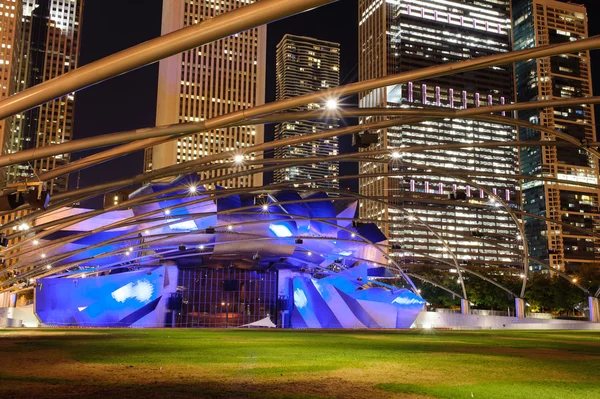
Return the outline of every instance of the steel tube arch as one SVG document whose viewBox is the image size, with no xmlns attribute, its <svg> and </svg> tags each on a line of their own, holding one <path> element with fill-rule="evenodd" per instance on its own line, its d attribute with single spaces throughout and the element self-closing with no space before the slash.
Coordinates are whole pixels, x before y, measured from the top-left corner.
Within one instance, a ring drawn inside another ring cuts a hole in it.
<svg viewBox="0 0 600 399">
<path fill-rule="evenodd" d="M 485 120 L 491 120 L 503 124 L 527 127 L 545 131 L 576 145 L 598 157 L 600 153 L 584 145 L 576 139 L 564 133 L 548 129 L 541 126 L 511 118 L 498 116 L 482 116 L 474 118 L 475 115 L 483 115 L 489 112 L 500 112 L 541 107 L 581 104 L 583 99 L 586 104 L 600 103 L 600 96 L 583 98 L 559 100 L 549 100 L 534 102 L 483 107 L 449 111 L 441 107 L 429 107 L 432 109 L 423 109 L 418 118 L 409 120 L 408 123 L 416 123 L 428 120 L 427 115 L 436 118 L 469 118 Z M 92 166 L 146 147 L 133 146 L 131 151 L 124 151 L 119 147 L 104 151 L 43 173 L 39 175 L 40 180 L 46 181 L 64 174 Z M 365 116 L 396 116 L 415 115 L 415 110 L 380 108 L 372 109 L 361 108 L 357 109 L 344 109 L 336 113 L 336 117 Z M 25 151 L 0 157 L 0 161 L 5 157 L 12 157 L 12 161 L 1 162 L 0 166 L 15 164 L 18 158 L 21 162 L 33 160 L 31 156 L 23 156 L 19 154 L 31 151 L 31 154 L 36 154 L 35 159 L 42 158 L 41 154 L 62 154 L 66 149 L 61 150 L 54 147 L 67 146 L 80 140 L 76 140 L 65 144 L 53 145 Z M 305 112 L 291 112 L 271 115 L 262 119 L 254 120 L 257 124 L 266 120 L 277 122 L 288 120 L 305 119 L 327 116 L 323 111 L 309 111 Z M 196 133 L 207 129 L 201 129 L 200 126 L 207 126 L 208 121 L 203 122 L 172 125 L 146 129 L 141 129 L 146 132 L 162 133 L 166 131 L 185 129 L 186 133 L 181 135 Z M 114 133 L 131 139 L 136 132 Z M 238 125 L 239 124 L 222 124 L 213 127 L 217 128 Z M 305 135 L 315 140 L 321 137 L 313 138 L 313 135 Z M 89 141 L 103 136 L 87 139 L 81 139 Z M 198 129 L 192 127 L 198 125 Z"/>
<path fill-rule="evenodd" d="M 228 12 L 148 41 L 111 55 L 40 84 L 0 101 L 0 120 L 37 106 L 43 103 L 141 67 L 168 57 L 209 43 L 245 30 L 252 28 L 320 6 L 330 3 L 336 0 L 263 0 Z"/>
<path fill-rule="evenodd" d="M 98 247 L 112 243 L 122 241 L 140 241 L 140 237 L 136 235 L 145 229 L 138 230 L 127 234 L 135 237 L 125 238 L 110 239 L 92 246 L 71 251 L 71 252 L 61 254 L 58 258 L 54 257 L 49 259 L 45 259 L 42 263 L 52 263 L 63 260 L 89 250 L 91 248 Z M 218 214 L 256 214 L 252 213 L 239 212 L 240 210 L 249 209 L 255 209 L 257 205 L 250 205 L 245 207 L 217 212 L 209 212 L 198 214 L 190 214 L 183 217 L 179 217 L 178 220 L 185 220 L 200 216 L 206 216 Z M 66 265 L 61 265 L 58 271 L 76 266 L 81 263 L 87 260 L 97 259 L 126 251 L 123 249 L 119 249 L 105 254 L 101 256 L 96 256 L 73 262 Z M 517 295 L 502 285 L 474 271 L 461 266 L 465 271 L 493 284 L 515 297 Z M 340 218 L 309 218 L 296 215 L 291 215 L 295 218 L 308 220 L 326 224 L 351 232 L 351 230 L 340 227 L 336 224 L 328 222 L 330 220 L 337 220 Z M 371 246 L 377 247 L 378 251 L 382 253 L 386 259 L 391 260 L 398 270 L 404 275 L 403 271 L 396 262 L 385 254 L 380 248 L 388 246 L 373 243 L 360 235 L 361 234 L 353 233 Z M 186 233 L 158 234 L 159 240 L 176 236 L 203 234 L 202 230 L 197 232 Z M 407 252 L 413 252 L 422 256 L 436 261 L 440 263 L 445 263 L 452 267 L 457 267 L 448 261 L 429 256 L 418 251 L 410 250 L 406 249 Z M 270 223 L 278 220 L 270 219 L 237 223 L 231 223 L 232 226 L 236 226 L 260 223 Z M 140 247 L 141 250 L 148 242 L 143 242 L 130 244 L 132 248 Z M 273 202 L 272 206 L 290 203 L 298 203 L 298 201 L 287 201 L 283 202 Z M 283 214 L 268 212 L 272 215 L 290 216 L 288 213 Z M 155 228 L 164 225 L 172 224 L 172 222 L 167 222 L 157 226 L 152 226 Z M 56 269 L 51 272 L 46 272 L 43 276 L 56 273 Z M 354 200 L 354 196 L 350 198 L 338 198 L 342 200 Z M 315 199 L 310 202 L 323 201 L 323 199 Z M 307 237 L 311 239 L 326 239 L 324 238 Z M 131 261 L 141 258 L 140 257 L 129 259 Z M 461 276 L 459 271 L 459 279 L 464 280 Z M 286 221 L 290 219 L 281 219 L 281 221 Z M 156 254 L 157 258 L 162 254 Z M 354 241 L 352 240 L 340 240 L 343 241 Z M 228 234 L 231 232 L 223 231 Z M 390 265 L 384 265 L 386 268 Z"/>
<path fill-rule="evenodd" d="M 381 253 L 384 258 L 390 260 L 413 290 L 417 294 L 417 288 L 409 277 L 404 274 L 404 272 L 396 262 L 392 259 L 380 248 L 374 243 L 359 233 L 352 230 L 327 221 L 326 219 L 319 222 L 353 234 L 363 240 L 367 245 L 371 246 Z M 230 225 L 235 226 L 260 223 L 271 223 L 275 221 L 289 221 L 289 215 L 295 219 L 312 221 L 313 218 L 294 214 L 273 212 L 269 212 L 270 215 L 281 216 L 287 216 L 287 218 L 279 220 L 273 220 L 271 219 L 237 223 L 230 223 Z M 273 206 L 279 204 L 323 201 L 323 197 L 312 201 L 305 199 L 301 201 L 294 201 L 274 202 Z M 83 261 L 77 261 L 70 264 L 61 266 L 53 271 L 60 271 L 74 266 Z M 88 250 L 88 248 L 83 248 L 66 255 L 65 259 L 69 257 Z M 115 253 L 123 252 L 123 248 L 103 254 L 102 257 L 109 256 Z M 213 214 L 235 214 L 239 212 L 227 210 L 222 212 L 210 213 Z M 252 209 L 258 208 L 255 205 L 239 208 L 237 210 Z M 54 257 L 44 261 L 44 263 L 49 262 L 55 262 Z M 145 243 L 132 245 L 132 247 L 144 246 Z M 193 234 L 202 234 L 202 232 L 194 232 Z M 51 274 L 49 271 L 46 275 Z M 190 233 L 185 234 L 190 236 Z M 100 257 L 93 257 L 95 259 Z M 256 213 L 250 213 L 254 215 Z M 214 243 L 209 245 L 215 245 Z"/>
<path fill-rule="evenodd" d="M 460 267 L 459 266 L 459 268 L 460 268 Z"/>
</svg>

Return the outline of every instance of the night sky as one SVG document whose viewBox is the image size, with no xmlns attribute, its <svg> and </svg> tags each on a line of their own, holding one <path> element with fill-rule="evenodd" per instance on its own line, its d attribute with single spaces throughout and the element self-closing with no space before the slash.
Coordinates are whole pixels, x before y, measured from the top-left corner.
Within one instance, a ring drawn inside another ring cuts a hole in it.
<svg viewBox="0 0 600 399">
<path fill-rule="evenodd" d="M 81 91 L 77 94 L 74 139 L 125 130 L 154 126 L 155 120 L 158 63 L 156 63 Z M 83 15 L 80 66 L 160 35 L 162 0 L 103 0 L 85 2 Z M 341 0 L 336 3 L 268 25 L 267 70 L 266 101 L 270 102 L 275 100 L 275 46 L 286 33 L 309 36 L 341 44 L 341 65 L 340 76 L 343 84 L 357 81 L 357 0 Z M 141 152 L 81 171 L 81 187 L 130 176 L 142 172 L 143 156 Z M 579 0 L 575 2 L 587 5 L 590 21 L 590 36 L 600 34 L 600 0 Z M 596 51 L 592 53 L 594 76 L 594 93 L 600 93 L 600 52 Z M 346 165 L 341 168 L 341 174 L 356 174 L 357 165 Z M 343 138 L 340 149 L 342 153 L 350 151 L 349 138 Z M 273 136 L 272 126 L 268 126 L 265 133 L 265 140 L 270 141 Z M 357 188 L 355 182 L 341 181 L 341 187 Z M 72 160 L 91 154 L 91 151 L 72 154 Z M 356 105 L 356 98 L 344 99 L 344 104 Z M 71 187 L 75 187 L 76 173 L 71 178 Z M 346 124 L 354 124 L 350 119 Z"/>
</svg>

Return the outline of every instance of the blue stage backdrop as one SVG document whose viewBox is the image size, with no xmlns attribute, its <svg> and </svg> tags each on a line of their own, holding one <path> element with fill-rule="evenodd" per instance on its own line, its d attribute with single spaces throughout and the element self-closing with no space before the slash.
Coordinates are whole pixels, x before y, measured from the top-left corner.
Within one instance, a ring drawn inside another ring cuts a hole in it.
<svg viewBox="0 0 600 399">
<path fill-rule="evenodd" d="M 299 276 L 293 278 L 293 307 L 291 321 L 291 328 L 409 328 L 425 305 L 425 300 L 408 290 L 399 288 L 393 289 L 376 285 L 368 279 L 367 266 L 359 266 L 325 278 L 317 279 Z"/>
<path fill-rule="evenodd" d="M 36 291 L 35 311 L 43 324 L 63 326 L 81 326 L 126 327 L 163 326 L 165 318 L 164 303 L 175 287 L 177 280 L 176 275 L 170 276 L 166 266 L 104 276 L 72 279 L 64 278 L 46 278 L 38 280 Z"/>
</svg>

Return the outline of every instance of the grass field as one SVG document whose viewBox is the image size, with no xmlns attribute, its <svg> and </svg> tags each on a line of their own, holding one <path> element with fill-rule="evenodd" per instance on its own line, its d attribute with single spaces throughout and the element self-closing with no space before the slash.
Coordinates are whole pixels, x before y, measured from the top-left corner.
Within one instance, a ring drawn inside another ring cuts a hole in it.
<svg viewBox="0 0 600 399">
<path fill-rule="evenodd" d="M 600 332 L 483 331 L 338 331 L 140 330 L 111 330 L 0 330 L 0 398 L 47 398 L 51 397 L 120 398 L 474 398 L 600 399 Z"/>
</svg>

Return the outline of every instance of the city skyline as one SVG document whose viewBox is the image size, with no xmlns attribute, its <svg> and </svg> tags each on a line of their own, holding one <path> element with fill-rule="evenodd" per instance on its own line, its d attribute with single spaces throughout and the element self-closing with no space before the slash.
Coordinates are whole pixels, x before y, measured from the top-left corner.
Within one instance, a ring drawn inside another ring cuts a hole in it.
<svg viewBox="0 0 600 399">
<path fill-rule="evenodd" d="M 514 85 L 513 63 L 501 64 L 454 75 L 405 81 L 358 93 L 358 106 L 373 109 L 359 114 L 344 97 L 324 98 L 318 91 L 325 90 L 334 95 L 340 79 L 340 50 L 336 43 L 286 33 L 277 48 L 276 77 L 277 101 L 289 102 L 300 95 L 311 96 L 304 107 L 287 107 L 301 112 L 322 109 L 363 116 L 357 125 L 339 130 L 354 133 L 353 140 L 359 143 L 368 136 L 379 136 L 378 142 L 370 145 L 357 144 L 359 150 L 390 157 L 389 163 L 380 157 L 358 160 L 360 175 L 360 219 L 377 221 L 389 242 L 390 263 L 397 261 L 407 267 L 454 266 L 466 297 L 460 270 L 468 266 L 506 268 L 509 276 L 525 276 L 530 269 L 521 251 L 537 256 L 530 260 L 543 267 L 561 271 L 567 251 L 579 264 L 595 260 L 594 238 L 583 238 L 568 232 L 561 236 L 553 224 L 549 234 L 534 226 L 535 233 L 549 238 L 546 255 L 538 255 L 537 236 L 526 236 L 532 245 L 529 252 L 518 213 L 521 203 L 520 186 L 529 189 L 542 186 L 523 184 L 518 174 L 533 174 L 547 170 L 561 170 L 552 178 L 569 182 L 583 173 L 597 182 L 597 167 L 579 150 L 542 148 L 543 164 L 533 166 L 527 148 L 519 161 L 517 134 L 505 112 L 471 118 L 487 106 L 512 104 L 516 94 L 528 93 L 538 80 L 548 83 L 538 95 L 522 99 L 559 99 L 591 95 L 586 58 L 576 72 L 568 55 L 561 56 L 553 76 L 543 69 L 545 58 L 537 61 L 548 78 L 535 78 L 534 72 L 517 72 L 518 79 L 530 79 Z M 429 6 L 415 0 L 384 3 L 359 1 L 358 83 L 468 59 L 512 52 L 512 26 L 516 26 L 517 45 L 525 48 L 532 43 L 567 43 L 587 36 L 583 7 L 568 5 L 563 8 L 579 10 L 575 14 L 544 12 L 534 19 L 541 24 L 542 16 L 559 20 L 547 39 L 548 33 L 526 36 L 522 24 L 530 15 L 518 16 L 513 24 L 509 0 L 433 0 Z M 156 125 L 163 125 L 203 121 L 264 103 L 266 38 L 264 25 L 161 60 L 159 66 Z M 230 127 L 226 124 L 215 130 L 163 143 L 146 150 L 146 171 L 164 168 L 183 170 L 178 164 L 231 151 L 232 164 L 223 168 L 210 167 L 198 178 L 209 181 L 207 188 L 263 187 L 261 175 L 242 174 L 230 179 L 227 170 L 238 170 L 262 163 L 257 154 L 244 149 L 264 142 L 261 128 L 250 126 Z M 18 83 L 42 81 L 37 70 L 50 77 L 77 63 L 79 9 L 74 2 L 57 4 L 50 15 L 51 2 L 43 2 L 32 12 L 32 6 L 24 10 L 23 22 L 33 27 L 25 29 L 27 62 L 6 77 L 23 76 Z M 283 182 L 295 181 L 297 177 L 332 181 L 322 188 L 337 189 L 337 161 L 322 169 L 315 165 L 329 157 L 348 156 L 348 152 L 338 152 L 336 132 L 327 136 L 327 130 L 338 128 L 333 121 L 322 126 L 312 122 L 308 130 L 303 122 L 280 118 L 274 142 L 261 147 L 283 159 L 291 155 L 318 157 L 302 172 L 275 176 Z M 566 182 L 562 187 L 543 184 L 547 191 L 563 190 L 552 195 L 546 193 L 548 214 L 541 212 L 526 218 L 551 216 L 566 226 L 587 226 L 588 219 L 593 220 L 599 198 L 590 190 L 572 190 Z M 26 112 L 29 126 L 37 124 L 36 143 L 42 146 L 70 138 L 70 132 L 63 128 L 72 126 L 72 95 Z M 521 136 L 542 119 L 562 135 L 594 141 L 593 115 L 574 107 L 535 118 L 522 111 Z M 166 34 L 187 26 L 194 31 L 197 20 L 217 16 L 228 7 L 206 3 L 190 5 L 184 0 L 170 0 L 163 3 L 162 32 Z M 294 146 L 278 148 L 277 141 L 296 140 L 310 131 L 326 138 L 296 151 Z M 75 54 L 47 49 L 45 43 L 70 33 L 75 40 Z M 63 154 L 35 161 L 44 173 L 52 167 L 47 160 L 69 162 Z M 412 115 L 427 119 L 400 125 L 386 115 Z M 435 149 L 402 153 L 403 148 L 436 145 Z M 469 117 L 435 118 L 428 113 L 465 114 Z M 547 0 L 534 0 L 535 7 L 566 4 Z M 143 175 L 132 179 L 132 184 L 153 180 Z M 26 222 L 14 227 L 24 231 L 32 227 Z M 559 206 L 564 214 L 559 219 L 553 206 Z M 370 130 L 360 129 L 363 123 L 376 126 Z M 123 200 L 106 201 L 108 208 Z M 226 3 L 233 11 L 240 2 Z M 253 114 L 237 112 L 245 120 Z M 569 203 L 556 205 L 560 196 Z M 511 142 L 507 146 L 489 145 L 494 143 Z M 533 199 L 526 197 L 528 207 L 537 200 Z M 464 149 L 465 142 L 477 144 Z M 51 187 L 66 189 L 58 183 Z"/>
<path fill-rule="evenodd" d="M 600 148 L 595 113 L 600 103 L 600 0 L 19 0 L 0 0 L 0 289 L 0 382 L 0 393 L 7 397 L 290 397 L 381 398 L 396 397 L 559 398 L 600 397 L 600 379 L 596 365 L 600 327 Z"/>
</svg>

